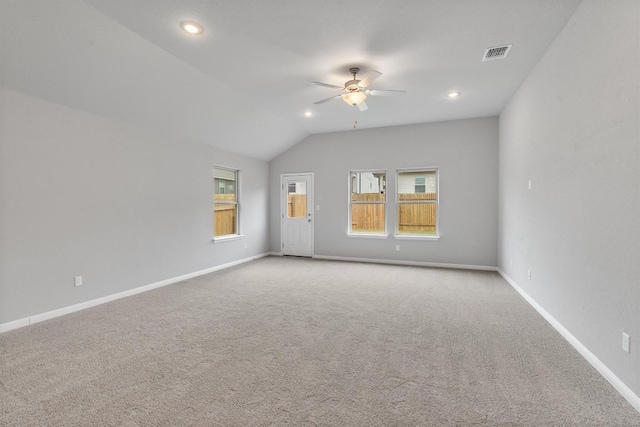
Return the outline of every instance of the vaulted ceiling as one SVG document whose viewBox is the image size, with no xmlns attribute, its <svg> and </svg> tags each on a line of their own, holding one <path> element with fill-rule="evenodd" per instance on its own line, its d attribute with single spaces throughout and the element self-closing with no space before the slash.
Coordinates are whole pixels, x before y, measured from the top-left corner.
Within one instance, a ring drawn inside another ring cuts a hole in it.
<svg viewBox="0 0 640 427">
<path fill-rule="evenodd" d="M 1 0 L 0 5 L 0 51 L 1 83 L 4 87 L 59 104 L 152 128 L 186 141 L 202 143 L 262 159 L 270 159 L 310 134 L 352 129 L 355 115 L 359 128 L 366 128 L 494 115 L 498 114 L 572 15 L 581 0 L 178 0 Z M 314 80 L 340 85 L 350 78 L 348 68 L 359 65 L 363 74 L 373 69 L 384 73 L 371 87 L 378 89 L 407 89 L 405 96 L 367 98 L 368 111 L 360 112 L 338 99 L 318 106 L 312 103 L 338 93 L 335 89 L 309 85 Z M 513 47 L 505 60 L 481 62 L 485 48 L 511 43 Z M 198 36 L 189 35 L 178 26 L 185 20 L 199 21 L 205 32 Z M 463 95 L 453 101 L 445 96 L 448 91 L 460 90 Z M 312 111 L 312 117 L 304 117 L 304 111 Z"/>
</svg>

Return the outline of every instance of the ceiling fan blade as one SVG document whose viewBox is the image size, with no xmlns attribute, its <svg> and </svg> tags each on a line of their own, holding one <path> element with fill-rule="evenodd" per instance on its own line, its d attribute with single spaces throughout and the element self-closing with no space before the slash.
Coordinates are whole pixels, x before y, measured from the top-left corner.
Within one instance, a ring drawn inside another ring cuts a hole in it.
<svg viewBox="0 0 640 427">
<path fill-rule="evenodd" d="M 334 99 L 343 97 L 344 96 L 342 93 L 341 95 L 337 95 L 324 99 L 320 101 L 315 102 L 314 104 L 317 105 L 322 104 L 326 102 L 330 101 Z"/>
<path fill-rule="evenodd" d="M 363 101 L 356 105 L 358 106 L 359 111 L 364 111 L 368 110 L 368 108 L 367 104 Z"/>
<path fill-rule="evenodd" d="M 378 71 L 374 70 L 372 70 L 360 81 L 359 86 L 366 88 L 367 87 L 374 81 L 382 75 L 383 74 Z"/>
<path fill-rule="evenodd" d="M 320 82 L 314 81 L 310 82 L 311 85 L 333 88 L 338 89 L 343 89 L 343 87 Z"/>
<path fill-rule="evenodd" d="M 366 93 L 367 95 L 378 96 L 390 96 L 401 95 L 406 93 L 406 90 L 367 90 Z"/>
</svg>

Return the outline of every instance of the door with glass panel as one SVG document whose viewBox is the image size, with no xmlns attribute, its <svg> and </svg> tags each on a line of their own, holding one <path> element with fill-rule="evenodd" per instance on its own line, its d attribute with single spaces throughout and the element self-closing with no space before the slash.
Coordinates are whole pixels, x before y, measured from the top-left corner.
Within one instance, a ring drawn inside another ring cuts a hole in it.
<svg viewBox="0 0 640 427">
<path fill-rule="evenodd" d="M 281 214 L 282 222 L 281 226 L 282 234 L 282 251 L 283 255 L 290 255 L 311 257 L 313 254 L 313 233 L 314 229 L 313 214 L 313 174 L 285 174 L 281 176 Z"/>
</svg>

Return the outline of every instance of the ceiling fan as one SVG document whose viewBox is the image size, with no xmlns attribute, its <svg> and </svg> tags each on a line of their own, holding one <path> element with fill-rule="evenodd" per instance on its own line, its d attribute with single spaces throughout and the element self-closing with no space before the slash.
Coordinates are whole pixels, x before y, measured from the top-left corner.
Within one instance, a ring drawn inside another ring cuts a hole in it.
<svg viewBox="0 0 640 427">
<path fill-rule="evenodd" d="M 315 81 L 310 82 L 312 85 L 321 86 L 337 89 L 346 92 L 314 103 L 316 105 L 325 103 L 334 99 L 341 98 L 347 103 L 353 106 L 357 106 L 360 111 L 364 111 L 368 109 L 365 100 L 367 96 L 392 96 L 406 93 L 406 90 L 379 90 L 367 89 L 370 84 L 383 74 L 372 69 L 363 79 L 357 79 L 357 73 L 361 70 L 357 67 L 353 67 L 348 70 L 352 75 L 353 79 L 346 81 L 343 87 Z"/>
</svg>

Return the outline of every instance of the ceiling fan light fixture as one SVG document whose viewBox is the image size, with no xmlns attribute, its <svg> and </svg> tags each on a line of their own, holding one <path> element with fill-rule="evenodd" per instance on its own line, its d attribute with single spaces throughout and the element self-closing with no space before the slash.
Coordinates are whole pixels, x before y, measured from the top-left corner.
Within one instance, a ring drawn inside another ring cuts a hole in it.
<svg viewBox="0 0 640 427">
<path fill-rule="evenodd" d="M 180 24 L 180 25 L 183 30 L 188 33 L 194 35 L 198 35 L 202 34 L 204 31 L 203 26 L 193 21 L 185 21 Z"/>
<path fill-rule="evenodd" d="M 451 99 L 453 99 L 458 98 L 461 94 L 461 92 L 459 91 L 451 91 L 447 93 L 447 97 Z"/>
<path fill-rule="evenodd" d="M 366 99 L 366 94 L 360 91 L 354 91 L 344 95 L 343 100 L 348 104 L 354 106 L 358 105 Z"/>
<path fill-rule="evenodd" d="M 310 117 L 314 114 L 310 111 L 305 111 L 304 114 L 305 117 Z"/>
</svg>

